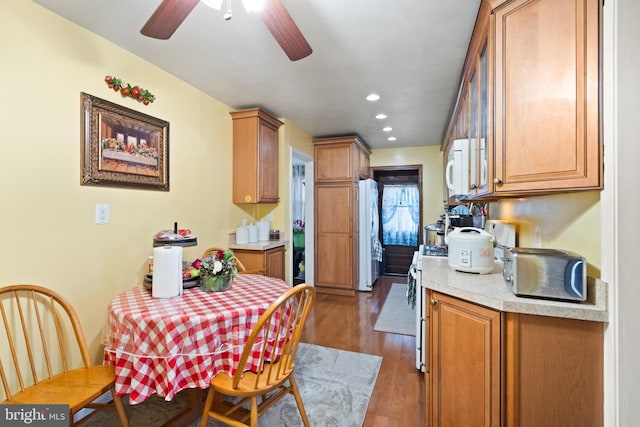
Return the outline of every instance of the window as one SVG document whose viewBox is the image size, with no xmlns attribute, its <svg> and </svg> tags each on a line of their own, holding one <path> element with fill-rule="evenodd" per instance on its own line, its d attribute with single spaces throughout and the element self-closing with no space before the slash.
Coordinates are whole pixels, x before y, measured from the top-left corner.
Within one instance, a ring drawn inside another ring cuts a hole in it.
<svg viewBox="0 0 640 427">
<path fill-rule="evenodd" d="M 413 183 L 408 185 L 385 185 L 383 190 L 382 203 L 382 221 L 383 243 L 385 245 L 418 246 L 419 214 L 419 203 L 420 199 L 418 186 Z"/>
</svg>

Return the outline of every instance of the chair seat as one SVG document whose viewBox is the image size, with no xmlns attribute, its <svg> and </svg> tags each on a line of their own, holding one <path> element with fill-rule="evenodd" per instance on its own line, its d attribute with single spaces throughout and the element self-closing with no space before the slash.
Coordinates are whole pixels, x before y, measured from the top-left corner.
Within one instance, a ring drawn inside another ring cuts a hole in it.
<svg viewBox="0 0 640 427">
<path fill-rule="evenodd" d="M 0 403 L 23 404 L 68 404 L 73 412 L 87 405 L 97 397 L 110 390 L 113 385 L 115 375 L 114 366 L 97 365 L 89 368 L 81 368 L 60 374 L 30 387 L 21 392 L 14 394 L 11 398 Z"/>
</svg>

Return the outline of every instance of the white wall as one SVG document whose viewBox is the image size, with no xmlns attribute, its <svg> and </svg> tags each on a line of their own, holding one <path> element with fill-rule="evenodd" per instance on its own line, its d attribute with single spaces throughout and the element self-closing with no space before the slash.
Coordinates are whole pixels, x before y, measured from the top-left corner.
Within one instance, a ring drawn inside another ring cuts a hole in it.
<svg viewBox="0 0 640 427">
<path fill-rule="evenodd" d="M 634 188 L 640 180 L 640 143 L 638 123 L 640 119 L 640 88 L 638 84 L 640 73 L 640 58 L 638 44 L 640 40 L 640 3 L 636 0 L 605 0 L 605 58 L 604 65 L 605 85 L 605 163 L 606 179 L 602 202 L 603 208 L 602 238 L 603 242 L 603 279 L 610 283 L 610 324 L 606 334 L 605 373 L 606 426 L 636 426 L 640 421 L 640 334 L 638 330 L 640 323 L 640 296 L 638 280 L 638 243 L 640 236 L 640 222 L 637 211 L 640 207 L 640 193 Z"/>
</svg>

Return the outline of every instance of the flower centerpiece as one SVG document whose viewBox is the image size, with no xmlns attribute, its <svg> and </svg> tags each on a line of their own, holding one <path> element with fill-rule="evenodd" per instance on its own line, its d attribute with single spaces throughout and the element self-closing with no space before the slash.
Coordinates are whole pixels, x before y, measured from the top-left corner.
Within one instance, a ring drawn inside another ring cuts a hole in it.
<svg viewBox="0 0 640 427">
<path fill-rule="evenodd" d="M 294 247 L 305 247 L 305 234 L 304 236 L 305 228 L 305 223 L 302 219 L 297 219 L 293 221 L 293 239 Z"/>
<path fill-rule="evenodd" d="M 199 261 L 200 262 L 201 288 L 207 291 L 223 291 L 230 288 L 232 283 L 232 279 L 238 274 L 236 258 L 230 249 L 217 251 Z"/>
</svg>

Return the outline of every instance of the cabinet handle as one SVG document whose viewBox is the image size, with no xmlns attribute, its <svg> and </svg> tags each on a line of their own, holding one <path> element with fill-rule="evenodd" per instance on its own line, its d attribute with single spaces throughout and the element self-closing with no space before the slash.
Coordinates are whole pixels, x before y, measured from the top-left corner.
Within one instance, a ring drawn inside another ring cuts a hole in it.
<svg viewBox="0 0 640 427">
<path fill-rule="evenodd" d="M 430 302 L 431 305 L 436 305 L 437 301 L 435 299 L 431 299 Z"/>
<path fill-rule="evenodd" d="M 502 184 L 502 180 L 499 178 L 494 178 L 493 181 L 493 183 L 498 185 L 501 184 Z"/>
<path fill-rule="evenodd" d="M 475 184 L 471 184 L 470 188 L 473 190 L 477 189 L 477 185 Z"/>
</svg>

